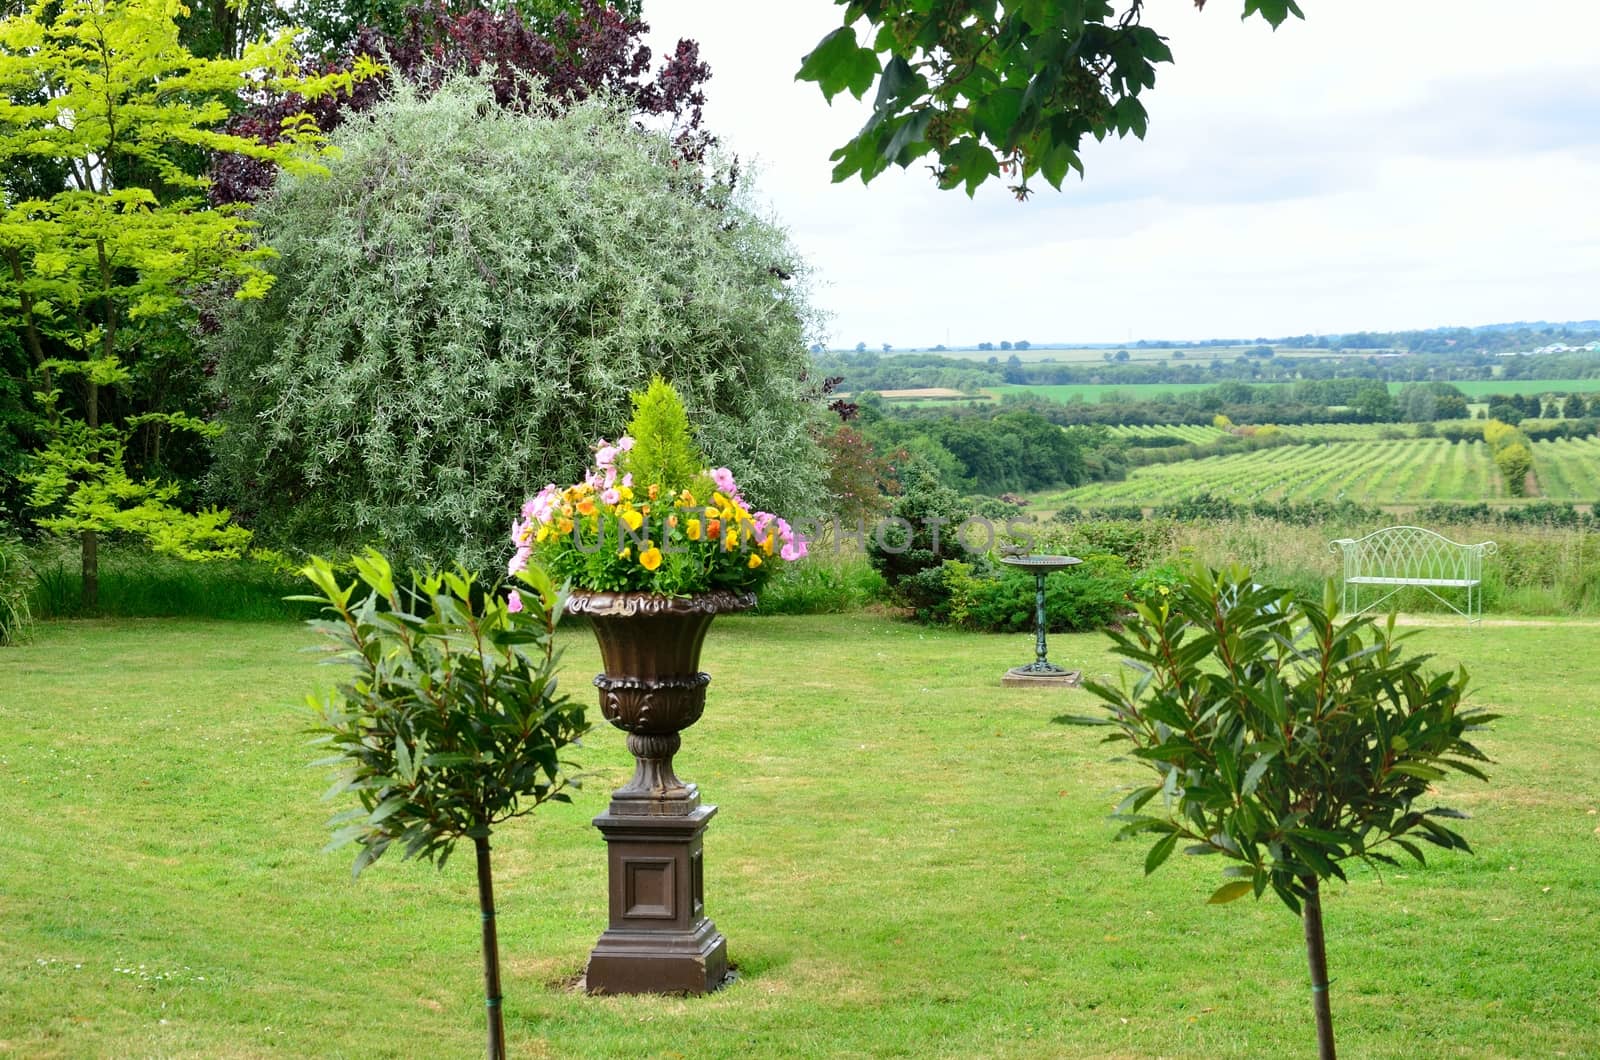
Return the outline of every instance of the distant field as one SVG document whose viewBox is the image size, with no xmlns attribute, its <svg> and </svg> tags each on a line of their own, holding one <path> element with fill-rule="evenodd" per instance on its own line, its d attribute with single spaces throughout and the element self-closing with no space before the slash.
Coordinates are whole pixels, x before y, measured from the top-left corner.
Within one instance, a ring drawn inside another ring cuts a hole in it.
<svg viewBox="0 0 1600 1060">
<path fill-rule="evenodd" d="M 1110 394 L 1113 400 L 1123 400 L 1134 403 L 1213 389 L 1217 383 L 1199 383 L 1015 385 L 1003 384 L 984 388 L 979 395 L 970 395 L 948 388 L 922 388 L 879 392 L 888 400 L 902 402 L 966 400 L 994 401 L 1007 394 L 1030 394 L 1043 399 L 1064 403 L 1076 399 L 1091 403 L 1104 402 Z M 1470 399 L 1477 399 L 1493 394 L 1600 393 L 1600 379 L 1568 379 L 1564 380 L 1494 380 L 1460 381 L 1452 383 Z M 1391 382 L 1388 387 L 1397 394 L 1405 383 Z M 1253 385 L 1265 386 L 1286 384 L 1262 383 Z"/>
<path fill-rule="evenodd" d="M 1207 492 L 1247 504 L 1257 500 L 1326 501 L 1350 500 L 1370 504 L 1410 504 L 1444 501 L 1469 502 L 1506 499 L 1506 492 L 1485 445 L 1480 442 L 1453 443 L 1445 439 L 1375 440 L 1299 445 L 1136 468 L 1124 482 L 1096 483 L 1073 490 L 1040 495 L 1036 505 L 1162 504 Z M 1541 441 L 1534 444 L 1534 469 L 1543 499 L 1580 502 L 1600 500 L 1600 438 Z"/>
<path fill-rule="evenodd" d="M 1236 360 L 1256 346 L 1177 348 L 1144 348 L 1110 345 L 1090 348 L 1006 350 L 981 350 L 974 348 L 955 348 L 936 350 L 924 347 L 898 349 L 887 355 L 932 353 L 947 357 L 983 361 L 993 358 L 1004 361 L 1013 356 L 1025 363 L 1046 363 L 1079 364 L 1105 363 L 1106 354 L 1125 348 L 1129 355 L 1126 363 L 1146 364 L 1167 361 L 1208 363 L 1213 360 Z M 1385 349 L 1342 350 L 1338 354 L 1328 350 L 1275 348 L 1275 356 L 1281 358 L 1329 358 L 1366 357 L 1376 353 L 1393 352 Z"/>
<path fill-rule="evenodd" d="M 914 400 L 942 401 L 967 399 L 973 396 L 953 388 L 928 387 L 922 388 L 887 390 L 879 391 L 880 396 L 889 401 Z"/>
<path fill-rule="evenodd" d="M 1064 403 L 1078 397 L 1087 402 L 1093 403 L 1105 401 L 1108 394 L 1118 395 L 1130 402 L 1149 401 L 1161 396 L 1198 392 L 1210 389 L 1216 384 L 1208 383 L 1185 384 L 1122 384 L 1007 385 L 985 388 L 984 392 L 995 397 L 1011 394 L 1031 394 L 1044 399 Z"/>
<path fill-rule="evenodd" d="M 1541 395 L 1551 393 L 1591 393 L 1600 392 L 1600 378 L 1585 379 L 1535 380 L 1508 380 L 1496 379 L 1452 382 L 1454 386 L 1470 398 L 1483 397 L 1492 394 L 1526 394 Z M 1397 392 L 1405 384 L 1391 383 L 1390 389 Z"/>
</svg>

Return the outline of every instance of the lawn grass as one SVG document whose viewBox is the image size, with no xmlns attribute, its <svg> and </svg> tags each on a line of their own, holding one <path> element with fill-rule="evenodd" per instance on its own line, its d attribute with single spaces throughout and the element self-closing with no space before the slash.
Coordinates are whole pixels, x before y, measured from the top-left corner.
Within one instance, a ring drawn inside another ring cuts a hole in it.
<svg viewBox="0 0 1600 1060">
<path fill-rule="evenodd" d="M 1142 844 L 1112 844 L 1106 814 L 1133 773 L 1087 730 L 1051 725 L 1052 715 L 1089 707 L 1086 695 L 998 689 L 999 672 L 1031 657 L 1031 639 L 948 633 L 860 615 L 718 619 L 704 661 L 714 678 L 706 717 L 687 733 L 678 766 L 722 809 L 706 838 L 708 909 L 728 938 L 741 981 L 706 999 L 588 998 L 570 988 L 605 920 L 602 842 L 587 822 L 626 773 L 621 733 L 597 728 L 579 758 L 596 776 L 578 799 L 496 833 L 510 1052 L 518 1057 L 1105 1056 L 1307 1056 L 1315 1052 L 1299 924 L 1274 902 L 1206 906 L 1220 866 L 1210 859 L 1176 859 L 1145 882 Z M 471 856 L 444 869 L 384 861 L 353 883 L 347 853 L 319 854 L 328 807 L 291 707 L 326 680 L 297 625 L 156 620 L 46 624 L 33 643 L 0 652 L 0 1052 L 29 1057 L 458 1057 L 481 1051 L 482 998 Z M 1451 780 L 1441 797 L 1475 815 L 1462 829 L 1480 855 L 1443 855 L 1380 880 L 1361 870 L 1326 899 L 1336 1027 L 1348 1056 L 1575 1056 L 1600 1054 L 1600 972 L 1592 956 L 1600 771 L 1591 689 L 1600 681 L 1592 624 L 1485 628 L 1427 627 L 1414 643 L 1448 663 L 1465 658 L 1477 677 L 1476 699 L 1509 715 L 1481 744 L 1497 760 L 1490 785 Z M 1052 657 L 1099 674 L 1114 669 L 1102 635 L 1052 637 Z M 587 699 L 599 656 L 585 631 L 565 634 L 567 687 Z"/>
</svg>

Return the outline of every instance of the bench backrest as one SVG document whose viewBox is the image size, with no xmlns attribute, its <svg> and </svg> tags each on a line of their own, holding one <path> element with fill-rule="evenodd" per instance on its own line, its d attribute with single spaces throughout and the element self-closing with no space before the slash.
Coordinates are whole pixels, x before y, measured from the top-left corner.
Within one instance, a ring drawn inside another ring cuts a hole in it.
<svg viewBox="0 0 1600 1060">
<path fill-rule="evenodd" d="M 1331 543 L 1330 550 L 1342 552 L 1345 578 L 1362 577 L 1379 577 L 1405 579 L 1440 579 L 1481 581 L 1483 556 L 1494 554 L 1498 546 L 1492 541 L 1469 544 L 1458 543 L 1428 529 L 1414 526 L 1397 526 L 1378 530 L 1358 539 L 1340 539 Z"/>
</svg>

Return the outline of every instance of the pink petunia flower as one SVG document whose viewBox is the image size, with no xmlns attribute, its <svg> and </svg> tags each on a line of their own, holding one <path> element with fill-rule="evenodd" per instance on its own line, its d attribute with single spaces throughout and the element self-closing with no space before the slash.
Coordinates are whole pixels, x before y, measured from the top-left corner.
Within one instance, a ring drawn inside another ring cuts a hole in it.
<svg viewBox="0 0 1600 1060">
<path fill-rule="evenodd" d="M 520 613 L 523 609 L 523 605 L 520 594 L 516 589 L 509 591 L 507 610 L 512 613 Z"/>
</svg>

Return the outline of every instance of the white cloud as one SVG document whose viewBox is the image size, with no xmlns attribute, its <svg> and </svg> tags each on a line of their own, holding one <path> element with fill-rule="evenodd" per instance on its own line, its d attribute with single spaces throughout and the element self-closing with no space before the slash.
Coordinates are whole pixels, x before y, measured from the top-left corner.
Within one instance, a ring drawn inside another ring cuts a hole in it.
<svg viewBox="0 0 1600 1060">
<path fill-rule="evenodd" d="M 1169 37 L 1177 59 L 1145 99 L 1153 119 L 1148 138 L 1089 146 L 1086 180 L 1017 205 L 1000 187 L 985 187 L 975 199 L 934 189 L 925 169 L 889 172 L 869 186 L 830 184 L 828 154 L 859 126 L 866 107 L 844 96 L 828 107 L 814 86 L 792 81 L 800 57 L 837 22 L 839 8 L 825 0 L 649 0 L 644 11 L 659 47 L 683 36 L 697 39 L 712 70 L 706 121 L 732 149 L 760 160 L 759 188 L 825 282 L 818 301 L 835 316 L 831 335 L 838 344 L 893 342 L 898 347 L 1025 337 L 1035 342 L 1269 335 L 1600 315 L 1595 281 L 1600 265 L 1600 79 L 1594 75 L 1600 6 L 1535 0 L 1513 5 L 1475 0 L 1303 2 L 1309 19 L 1272 32 L 1258 19 L 1238 20 L 1239 0 L 1211 0 L 1202 14 L 1186 0 L 1150 3 L 1145 21 Z"/>
</svg>

